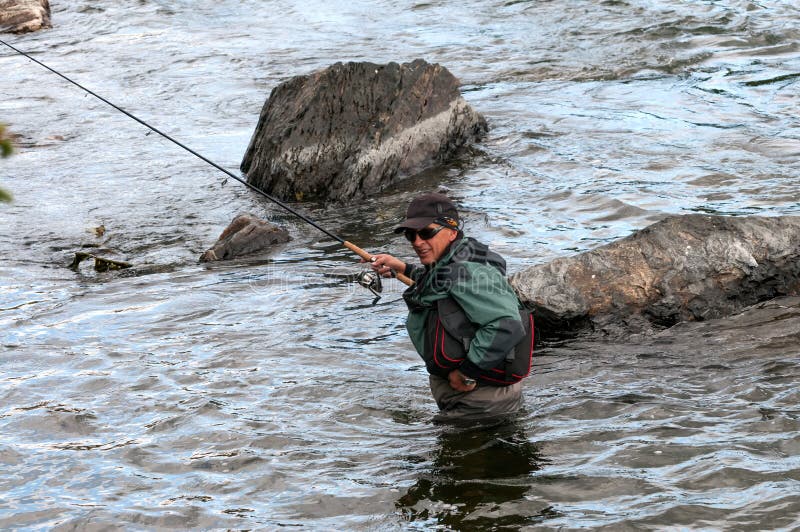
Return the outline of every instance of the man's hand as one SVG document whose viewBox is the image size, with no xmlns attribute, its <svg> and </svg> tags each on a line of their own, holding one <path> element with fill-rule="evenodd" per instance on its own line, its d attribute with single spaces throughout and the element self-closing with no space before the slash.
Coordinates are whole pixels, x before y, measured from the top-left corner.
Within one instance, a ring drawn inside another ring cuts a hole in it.
<svg viewBox="0 0 800 532">
<path fill-rule="evenodd" d="M 384 277 L 389 277 L 393 276 L 393 272 L 398 273 L 405 273 L 406 264 L 402 261 L 388 254 L 377 254 L 372 257 L 371 266 L 374 271 Z"/>
<path fill-rule="evenodd" d="M 448 376 L 450 387 L 457 391 L 464 392 L 468 392 L 474 390 L 477 384 L 472 384 L 468 385 L 464 382 L 467 377 L 463 373 L 456 369 L 450 372 Z"/>
</svg>

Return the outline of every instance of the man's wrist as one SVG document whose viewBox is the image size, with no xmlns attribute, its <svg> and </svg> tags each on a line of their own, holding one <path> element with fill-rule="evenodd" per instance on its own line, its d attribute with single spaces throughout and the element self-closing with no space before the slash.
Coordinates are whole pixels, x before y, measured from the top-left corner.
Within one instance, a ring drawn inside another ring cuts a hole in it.
<svg viewBox="0 0 800 532">
<path fill-rule="evenodd" d="M 455 377 L 455 380 L 466 386 L 473 386 L 477 384 L 477 382 L 474 378 L 467 376 L 462 372 L 458 369 L 456 369 L 451 372 L 450 376 L 451 382 Z"/>
<path fill-rule="evenodd" d="M 466 386 L 473 386 L 477 384 L 477 381 L 471 377 L 463 376 L 462 381 Z"/>
<path fill-rule="evenodd" d="M 459 366 L 458 370 L 466 377 L 473 379 L 477 379 L 481 372 L 479 367 L 467 359 Z"/>
</svg>

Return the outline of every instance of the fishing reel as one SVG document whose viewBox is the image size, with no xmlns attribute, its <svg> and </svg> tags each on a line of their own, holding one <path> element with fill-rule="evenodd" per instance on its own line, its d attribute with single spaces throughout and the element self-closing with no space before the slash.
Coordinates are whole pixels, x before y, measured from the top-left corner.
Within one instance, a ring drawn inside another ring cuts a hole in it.
<svg viewBox="0 0 800 532">
<path fill-rule="evenodd" d="M 366 288 L 372 292 L 375 297 L 373 301 L 373 305 L 380 299 L 382 290 L 382 284 L 380 275 L 370 269 L 365 268 L 355 277 L 358 284 Z"/>
</svg>

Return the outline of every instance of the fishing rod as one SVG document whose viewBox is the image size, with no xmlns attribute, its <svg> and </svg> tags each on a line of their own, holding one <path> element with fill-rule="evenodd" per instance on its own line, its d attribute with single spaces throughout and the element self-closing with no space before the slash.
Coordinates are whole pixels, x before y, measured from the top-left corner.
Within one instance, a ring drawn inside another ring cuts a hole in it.
<svg viewBox="0 0 800 532">
<path fill-rule="evenodd" d="M 339 243 L 369 263 L 374 260 L 374 256 L 361 248 L 326 229 L 292 207 L 241 178 L 165 133 L 129 112 L 52 68 L 23 51 L 0 39 L 0 43 L 41 66 L 91 95 L 185 150 L 259 194 L 288 212 L 304 221 Z M 374 291 L 380 287 L 379 278 L 367 272 L 359 276 L 358 283 Z M 395 277 L 410 287 L 415 282 L 400 272 L 393 272 Z"/>
</svg>

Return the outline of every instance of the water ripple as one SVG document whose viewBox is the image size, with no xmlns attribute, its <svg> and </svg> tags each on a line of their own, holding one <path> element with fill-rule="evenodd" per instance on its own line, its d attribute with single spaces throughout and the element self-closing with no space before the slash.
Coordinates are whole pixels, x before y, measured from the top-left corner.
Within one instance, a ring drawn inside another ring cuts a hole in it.
<svg viewBox="0 0 800 532">
<path fill-rule="evenodd" d="M 388 282 L 378 304 L 351 280 L 362 266 L 339 246 L 156 136 L 30 63 L 2 51 L 0 119 L 20 136 L 16 155 L 3 161 L 2 187 L 12 189 L 16 202 L 0 207 L 0 330 L 0 427 L 2 431 L 0 528 L 25 528 L 372 529 L 787 529 L 797 528 L 800 442 L 796 302 L 765 303 L 756 318 L 746 314 L 719 321 L 679 325 L 655 339 L 632 338 L 627 344 L 553 345 L 538 352 L 521 415 L 493 426 L 438 425 L 423 366 L 406 338 L 400 283 Z M 798 78 L 796 8 L 787 1 L 676 2 L 672 0 L 544 2 L 374 2 L 368 8 L 353 2 L 141 2 L 129 4 L 105 1 L 53 5 L 54 29 L 13 38 L 20 47 L 236 172 L 263 103 L 277 82 L 343 60 L 403 61 L 421 57 L 444 64 L 462 80 L 464 96 L 491 124 L 490 134 L 472 153 L 352 207 L 301 204 L 314 220 L 366 248 L 409 255 L 404 239 L 391 231 L 411 196 L 421 189 L 440 186 L 461 205 L 468 231 L 507 256 L 510 271 L 613 241 L 668 214 L 691 212 L 774 215 L 795 214 L 800 210 L 796 97 Z M 266 256 L 201 266 L 196 259 L 239 212 L 251 212 L 287 226 L 294 240 Z M 76 252 L 89 248 L 136 264 L 122 274 L 66 269 Z M 784 334 L 773 335 L 775 320 L 785 324 Z"/>
</svg>

